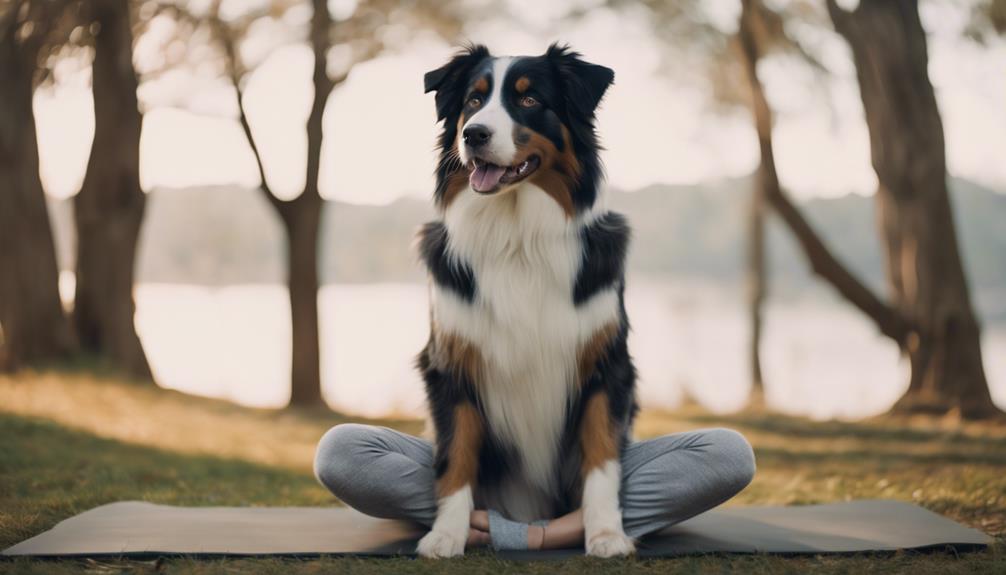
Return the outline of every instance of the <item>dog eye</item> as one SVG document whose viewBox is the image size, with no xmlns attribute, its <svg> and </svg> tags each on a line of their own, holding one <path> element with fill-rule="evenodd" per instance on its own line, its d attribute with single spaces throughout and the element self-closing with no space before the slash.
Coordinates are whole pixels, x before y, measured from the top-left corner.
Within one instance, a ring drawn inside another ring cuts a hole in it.
<svg viewBox="0 0 1006 575">
<path fill-rule="evenodd" d="M 468 99 L 467 104 L 470 108 L 479 108 L 482 104 L 482 99 L 480 96 L 474 95 Z"/>
<path fill-rule="evenodd" d="M 524 96 L 520 99 L 519 103 L 522 107 L 527 108 L 532 108 L 538 105 L 540 103 L 536 99 L 530 96 Z"/>
</svg>

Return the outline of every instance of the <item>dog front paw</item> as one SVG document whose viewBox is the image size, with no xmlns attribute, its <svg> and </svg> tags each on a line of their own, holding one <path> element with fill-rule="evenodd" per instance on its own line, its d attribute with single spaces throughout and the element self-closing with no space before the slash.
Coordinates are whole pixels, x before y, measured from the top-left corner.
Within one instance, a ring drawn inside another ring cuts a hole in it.
<svg viewBox="0 0 1006 575">
<path fill-rule="evenodd" d="M 463 555 L 466 541 L 465 538 L 459 538 L 442 531 L 432 530 L 419 541 L 417 549 L 418 555 L 429 558 L 449 558 Z"/>
<path fill-rule="evenodd" d="M 620 530 L 613 530 L 607 529 L 592 535 L 586 543 L 586 551 L 588 555 L 598 557 L 607 558 L 632 554 L 635 550 L 632 540 Z"/>
</svg>

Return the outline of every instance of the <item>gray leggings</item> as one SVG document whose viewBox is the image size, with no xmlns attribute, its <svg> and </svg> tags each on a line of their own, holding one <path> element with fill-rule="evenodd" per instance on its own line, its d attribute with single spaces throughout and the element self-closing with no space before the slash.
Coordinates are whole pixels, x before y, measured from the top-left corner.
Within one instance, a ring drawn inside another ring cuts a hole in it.
<svg viewBox="0 0 1006 575">
<path fill-rule="evenodd" d="M 723 503 L 749 484 L 755 471 L 754 454 L 748 442 L 737 431 L 717 428 L 668 435 L 630 444 L 623 454 L 621 497 L 624 530 L 629 537 L 638 538 L 689 518 Z M 319 443 L 314 464 L 315 473 L 320 482 L 346 504 L 368 515 L 384 518 L 410 520 L 431 526 L 437 513 L 433 446 L 425 440 L 387 428 L 358 424 L 340 424 L 328 431 Z"/>
</svg>

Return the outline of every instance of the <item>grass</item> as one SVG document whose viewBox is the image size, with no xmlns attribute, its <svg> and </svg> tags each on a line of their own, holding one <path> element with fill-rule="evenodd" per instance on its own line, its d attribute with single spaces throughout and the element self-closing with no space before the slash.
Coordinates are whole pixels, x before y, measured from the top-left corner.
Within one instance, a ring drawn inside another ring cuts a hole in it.
<svg viewBox="0 0 1006 575">
<path fill-rule="evenodd" d="M 602 561 L 583 558 L 560 562 L 524 564 L 502 561 L 485 551 L 470 552 L 464 559 L 441 562 L 405 559 L 242 559 L 206 560 L 167 558 L 156 561 L 62 561 L 0 560 L 0 572 L 37 573 L 383 573 L 391 571 L 406 573 L 573 573 L 596 572 L 685 573 L 730 572 L 776 574 L 814 571 L 834 573 L 1006 573 L 1006 427 L 941 421 L 880 419 L 857 423 L 815 422 L 756 411 L 719 417 L 691 408 L 676 413 L 643 412 L 636 429 L 641 437 L 706 426 L 729 426 L 743 431 L 755 446 L 759 467 L 754 483 L 729 504 L 801 504 L 864 498 L 890 498 L 914 502 L 998 537 L 998 543 L 987 551 L 962 555 L 902 553 L 883 555 L 790 557 L 760 556 L 711 556 L 653 560 Z M 45 530 L 63 519 L 106 502 L 129 499 L 181 505 L 334 505 L 338 503 L 311 477 L 310 464 L 315 442 L 327 428 L 347 418 L 328 412 L 283 412 L 256 410 L 168 391 L 131 385 L 106 378 L 61 372 L 0 376 L 0 549 Z M 422 421 L 384 420 L 377 422 L 417 434 L 423 430 Z"/>
</svg>

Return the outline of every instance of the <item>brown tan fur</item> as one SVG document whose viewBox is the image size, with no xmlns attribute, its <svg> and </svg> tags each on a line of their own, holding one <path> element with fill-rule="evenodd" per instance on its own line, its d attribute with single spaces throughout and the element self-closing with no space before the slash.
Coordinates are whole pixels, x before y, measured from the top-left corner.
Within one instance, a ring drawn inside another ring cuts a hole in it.
<svg viewBox="0 0 1006 575">
<path fill-rule="evenodd" d="M 541 163 L 537 171 L 529 177 L 529 181 L 533 182 L 557 202 L 568 218 L 576 217 L 572 194 L 581 169 L 572 148 L 571 137 L 567 128 L 563 125 L 562 132 L 564 145 L 561 153 L 552 141 L 531 129 L 524 127 L 517 127 L 518 153 L 513 165 L 517 165 L 533 155 L 538 155 Z M 468 170 L 460 169 L 450 175 L 443 197 L 443 210 L 447 208 L 453 201 L 468 185 Z M 468 114 L 464 111 L 457 120 L 457 136 L 452 153 L 456 156 Z M 526 77 L 521 77 L 516 82 L 515 86 L 519 93 L 525 91 L 530 87 L 530 80 Z M 488 80 L 484 77 L 477 80 L 473 87 L 475 91 L 485 93 L 488 89 Z"/>
<path fill-rule="evenodd" d="M 477 80 L 473 85 L 474 90 L 483 94 L 487 93 L 489 89 L 489 85 L 487 77 L 483 76 Z"/>
<path fill-rule="evenodd" d="M 604 356 L 607 351 L 609 346 L 618 334 L 619 328 L 618 324 L 614 323 L 610 323 L 597 330 L 587 342 L 580 347 L 577 364 L 578 368 L 577 376 L 579 384 L 582 386 L 592 374 L 598 361 Z"/>
<path fill-rule="evenodd" d="M 454 198 L 466 188 L 469 181 L 467 169 L 460 168 L 453 172 L 449 177 L 443 197 L 442 206 L 444 210 L 453 202 Z M 460 138 L 464 124 L 467 120 L 467 114 L 462 114 L 459 118 L 457 125 L 458 138 Z M 454 146 L 451 152 L 456 159 L 458 156 L 458 143 L 456 140 Z M 479 81 L 485 81 L 484 78 Z"/>
<path fill-rule="evenodd" d="M 580 166 L 573 152 L 569 131 L 563 126 L 564 147 L 562 152 L 547 138 L 536 132 L 527 128 L 522 128 L 518 138 L 527 141 L 521 147 L 516 165 L 532 155 L 538 155 L 541 163 L 537 171 L 529 177 L 529 181 L 533 182 L 557 202 L 569 218 L 576 216 L 572 193 L 580 172 Z"/>
<path fill-rule="evenodd" d="M 603 392 L 598 392 L 587 399 L 580 429 L 580 442 L 583 453 L 581 471 L 583 478 L 592 470 L 617 457 L 616 433 L 610 418 L 608 396 Z M 590 339 L 580 348 L 578 360 L 578 380 L 581 386 L 585 384 L 594 371 L 598 361 L 604 356 L 619 330 L 618 323 L 610 323 L 597 330 Z"/>
<path fill-rule="evenodd" d="M 461 192 L 465 190 L 468 185 L 469 179 L 466 170 L 458 170 L 449 177 L 448 183 L 443 196 L 443 209 L 445 210 Z"/>
<path fill-rule="evenodd" d="M 437 485 L 438 497 L 444 497 L 449 496 L 467 485 L 474 485 L 477 479 L 479 450 L 481 446 L 484 432 L 483 423 L 475 407 L 467 402 L 456 406 L 454 414 L 454 427 L 449 450 L 447 470 L 438 480 Z"/>
<path fill-rule="evenodd" d="M 583 458 L 581 468 L 582 477 L 586 478 L 589 472 L 618 457 L 618 448 L 616 440 L 616 433 L 610 417 L 608 395 L 604 392 L 598 392 L 588 398 L 580 426 L 580 442 Z"/>
<path fill-rule="evenodd" d="M 480 375 L 484 364 L 482 354 L 478 347 L 466 340 L 454 334 L 437 332 L 435 336 L 435 344 L 432 357 L 433 365 L 438 368 L 452 373 L 456 375 L 465 375 L 472 383 L 480 381 Z"/>
</svg>

